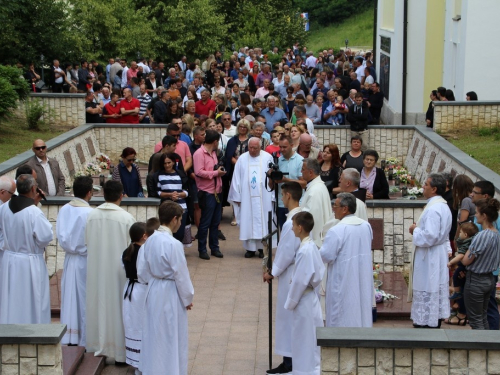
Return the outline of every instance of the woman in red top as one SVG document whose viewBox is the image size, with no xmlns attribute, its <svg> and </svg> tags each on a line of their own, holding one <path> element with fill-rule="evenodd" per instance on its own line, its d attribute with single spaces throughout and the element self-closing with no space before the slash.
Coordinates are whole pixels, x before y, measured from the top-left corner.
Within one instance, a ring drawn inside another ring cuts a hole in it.
<svg viewBox="0 0 500 375">
<path fill-rule="evenodd" d="M 111 101 L 104 106 L 102 117 L 105 119 L 106 123 L 122 123 L 121 118 L 122 116 L 120 110 L 120 104 L 118 103 L 119 97 L 120 96 L 116 93 L 112 93 L 111 96 Z"/>
</svg>

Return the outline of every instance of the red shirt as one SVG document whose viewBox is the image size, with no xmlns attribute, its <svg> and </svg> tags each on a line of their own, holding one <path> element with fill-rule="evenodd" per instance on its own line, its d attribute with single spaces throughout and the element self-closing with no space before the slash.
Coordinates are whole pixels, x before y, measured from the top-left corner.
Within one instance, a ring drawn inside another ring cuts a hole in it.
<svg viewBox="0 0 500 375">
<path fill-rule="evenodd" d="M 123 99 L 120 103 L 120 108 L 122 108 L 126 110 L 132 110 L 136 108 L 140 108 L 140 102 L 139 100 L 135 98 L 131 98 L 130 102 L 129 100 Z M 120 120 L 119 118 L 119 123 L 123 123 L 138 124 L 139 122 L 139 116 L 140 115 L 137 114 L 133 115 L 123 115 Z"/>
<path fill-rule="evenodd" d="M 198 100 L 195 104 L 195 113 L 199 115 L 199 116 L 204 115 L 209 116 L 209 112 L 212 111 L 212 119 L 214 116 L 215 111 L 216 107 L 216 104 L 214 100 L 208 99 L 205 105 L 202 100 Z"/>
<path fill-rule="evenodd" d="M 276 146 L 272 144 L 268 146 L 267 146 L 265 150 L 268 153 L 272 155 L 275 151 L 278 158 L 280 155 L 280 149 L 279 145 L 277 146 Z"/>
<path fill-rule="evenodd" d="M 116 105 L 112 107 L 111 101 L 104 106 L 105 113 L 104 111 L 105 116 L 106 115 L 121 114 L 120 109 L 120 103 L 116 103 Z M 122 123 L 122 118 L 120 117 L 118 118 L 106 118 L 106 123 Z"/>
</svg>

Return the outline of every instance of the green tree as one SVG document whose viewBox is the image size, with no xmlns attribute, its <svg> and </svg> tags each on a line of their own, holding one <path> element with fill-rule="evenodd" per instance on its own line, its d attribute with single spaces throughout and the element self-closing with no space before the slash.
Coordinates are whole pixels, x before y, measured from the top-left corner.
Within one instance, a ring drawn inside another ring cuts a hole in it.
<svg viewBox="0 0 500 375">
<path fill-rule="evenodd" d="M 0 117 L 3 117 L 13 109 L 17 107 L 18 100 L 25 100 L 29 92 L 29 88 L 25 79 L 23 78 L 21 70 L 14 67 L 0 65 Z"/>
<path fill-rule="evenodd" d="M 0 36 L 0 63 L 11 64 L 18 62 L 25 64 L 32 62 L 38 63 L 42 54 L 47 57 L 46 61 L 54 59 L 60 59 L 75 52 L 73 36 L 69 31 L 69 24 L 67 14 L 67 6 L 64 0 L 16 0 L 14 1 L 2 1 L 0 8 L 0 22 L 2 29 Z"/>
</svg>

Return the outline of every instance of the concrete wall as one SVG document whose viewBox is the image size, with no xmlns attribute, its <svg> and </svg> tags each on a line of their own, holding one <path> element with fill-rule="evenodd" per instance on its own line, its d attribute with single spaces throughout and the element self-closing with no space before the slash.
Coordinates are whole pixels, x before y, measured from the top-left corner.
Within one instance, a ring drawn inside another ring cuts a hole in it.
<svg viewBox="0 0 500 375">
<path fill-rule="evenodd" d="M 38 100 L 50 110 L 50 120 L 58 124 L 59 125 L 73 128 L 85 124 L 85 94 L 66 94 L 44 93 L 31 93 L 28 98 L 28 100 Z M 17 112 L 19 116 L 24 116 L 24 104 L 20 102 Z M 43 117 L 42 120 L 49 120 Z"/>
<path fill-rule="evenodd" d="M 500 102 L 496 101 L 465 101 L 461 102 L 434 102 L 434 130 L 439 133 L 458 132 L 464 130 L 472 130 L 496 128 L 500 127 Z"/>
<path fill-rule="evenodd" d="M 62 353 L 60 344 L 50 345 L 21 344 L 0 345 L 1 358 L 0 373 L 7 375 L 22 375 L 26 374 L 35 375 L 43 375 L 47 374 L 56 375 L 63 375 L 62 364 Z"/>
</svg>

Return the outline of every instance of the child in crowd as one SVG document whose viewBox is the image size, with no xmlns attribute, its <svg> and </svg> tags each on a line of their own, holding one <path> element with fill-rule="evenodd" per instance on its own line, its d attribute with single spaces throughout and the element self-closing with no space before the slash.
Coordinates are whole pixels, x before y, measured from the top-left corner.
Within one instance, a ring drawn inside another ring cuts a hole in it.
<svg viewBox="0 0 500 375">
<path fill-rule="evenodd" d="M 126 363 L 136 368 L 135 375 L 142 374 L 139 370 L 140 362 L 140 356 L 142 344 L 142 324 L 144 305 L 147 289 L 147 285 L 138 281 L 137 270 L 137 261 L 140 247 L 142 246 L 147 238 L 146 229 L 146 224 L 142 222 L 136 222 L 130 228 L 129 233 L 131 240 L 130 246 L 123 252 L 122 260 L 128 281 L 125 286 L 123 306 L 122 309 L 125 334 Z"/>
<path fill-rule="evenodd" d="M 456 241 L 457 249 L 457 253 L 455 257 L 447 264 L 450 269 L 455 265 L 457 265 L 453 275 L 453 281 L 454 293 L 448 299 L 453 300 L 459 299 L 463 297 L 462 291 L 465 284 L 465 277 L 460 278 L 459 276 L 461 272 L 465 272 L 466 270 L 465 266 L 461 262 L 471 243 L 474 236 L 479 232 L 477 226 L 473 223 L 467 222 L 460 225 L 459 237 Z"/>
<path fill-rule="evenodd" d="M 286 303 L 284 308 L 293 311 L 292 338 L 293 373 L 320 375 L 320 348 L 317 344 L 316 335 L 316 327 L 323 327 L 322 314 L 319 297 L 315 290 L 321 283 L 325 268 L 317 247 L 309 236 L 314 226 L 314 220 L 311 213 L 302 211 L 294 215 L 292 229 L 294 233 L 301 241 L 301 245 L 295 256 L 295 266 Z"/>
<path fill-rule="evenodd" d="M 346 105 L 342 96 L 338 95 L 336 99 L 335 108 L 335 110 L 343 111 L 346 109 Z M 340 125 L 345 123 L 344 118 L 344 114 L 339 112 L 334 116 L 333 117 L 333 121 L 334 125 Z"/>
<path fill-rule="evenodd" d="M 240 119 L 238 104 L 238 100 L 237 98 L 233 96 L 230 100 L 231 110 L 231 119 L 232 124 L 236 126 L 237 123 Z"/>
<path fill-rule="evenodd" d="M 361 88 L 361 92 L 363 96 L 363 100 L 364 102 L 368 101 L 370 94 L 370 85 L 369 83 L 365 83 L 362 89 Z"/>
<path fill-rule="evenodd" d="M 280 155 L 279 150 L 280 152 L 279 143 L 280 135 L 278 130 L 275 129 L 271 131 L 271 138 L 272 144 L 268 145 L 265 150 L 268 153 L 272 155 L 275 151 L 278 158 Z"/>
</svg>

